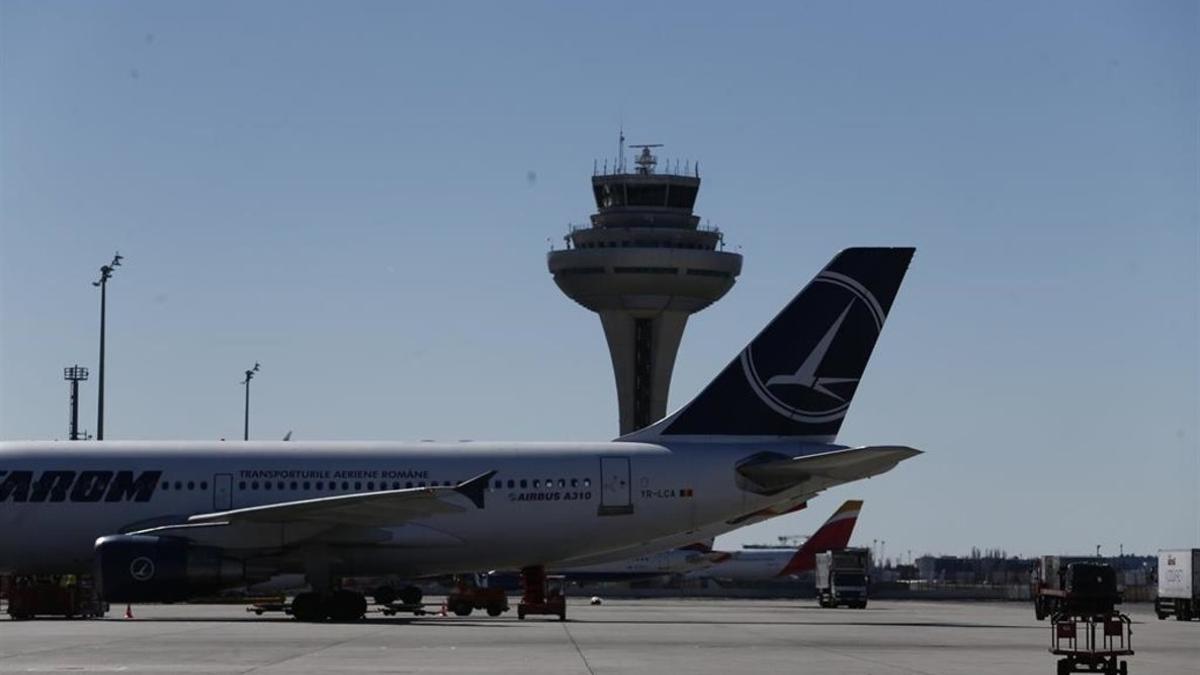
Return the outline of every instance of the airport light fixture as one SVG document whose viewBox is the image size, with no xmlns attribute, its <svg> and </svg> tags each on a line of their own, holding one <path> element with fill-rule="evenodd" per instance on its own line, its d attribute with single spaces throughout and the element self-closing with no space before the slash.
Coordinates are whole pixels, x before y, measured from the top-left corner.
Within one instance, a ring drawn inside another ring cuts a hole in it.
<svg viewBox="0 0 1200 675">
<path fill-rule="evenodd" d="M 106 284 L 111 277 L 116 267 L 120 267 L 123 256 L 117 252 L 110 263 L 100 268 L 101 277 L 98 281 L 93 282 L 93 286 L 99 287 L 101 291 L 100 323 L 99 363 L 98 376 L 97 425 L 96 440 L 104 440 L 104 402 L 105 380 L 105 336 L 106 314 Z"/>
<path fill-rule="evenodd" d="M 260 365 L 257 361 L 252 368 L 245 371 L 245 378 L 241 383 L 245 388 L 244 426 L 244 441 L 248 440 L 249 418 L 250 383 L 254 376 L 260 370 Z"/>
<path fill-rule="evenodd" d="M 78 392 L 79 382 L 88 380 L 88 368 L 76 365 L 64 368 L 64 380 L 70 381 L 70 412 L 69 439 L 73 441 L 79 440 L 78 423 L 78 405 L 79 401 Z"/>
</svg>

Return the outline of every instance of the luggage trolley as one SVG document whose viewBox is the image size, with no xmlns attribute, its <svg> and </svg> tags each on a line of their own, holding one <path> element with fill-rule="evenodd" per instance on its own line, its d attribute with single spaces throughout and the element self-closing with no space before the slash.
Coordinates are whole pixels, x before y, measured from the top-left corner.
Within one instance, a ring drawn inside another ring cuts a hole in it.
<svg viewBox="0 0 1200 675">
<path fill-rule="evenodd" d="M 1131 620 L 1127 615 L 1115 612 L 1110 615 L 1099 615 L 1082 617 L 1059 614 L 1052 619 L 1050 652 L 1060 657 L 1057 667 L 1057 675 L 1081 672 L 1099 672 L 1108 675 L 1127 675 L 1128 669 L 1127 662 L 1121 657 L 1133 655 L 1131 640 Z"/>
</svg>

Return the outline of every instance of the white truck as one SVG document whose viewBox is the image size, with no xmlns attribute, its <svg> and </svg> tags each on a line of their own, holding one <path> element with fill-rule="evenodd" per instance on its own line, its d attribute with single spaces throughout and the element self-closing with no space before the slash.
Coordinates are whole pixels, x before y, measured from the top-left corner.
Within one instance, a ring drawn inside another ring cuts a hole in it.
<svg viewBox="0 0 1200 675">
<path fill-rule="evenodd" d="M 1200 617 L 1200 549 L 1176 549 L 1174 550 L 1160 550 L 1158 555 L 1157 582 L 1157 596 L 1155 602 L 1155 610 L 1159 620 L 1174 615 L 1177 620 L 1184 621 Z"/>
<path fill-rule="evenodd" d="M 852 608 L 866 608 L 869 592 L 870 550 L 865 548 L 847 548 L 839 550 L 817 553 L 815 557 L 815 578 L 818 601 L 821 607 L 835 607 L 842 605 Z"/>
</svg>

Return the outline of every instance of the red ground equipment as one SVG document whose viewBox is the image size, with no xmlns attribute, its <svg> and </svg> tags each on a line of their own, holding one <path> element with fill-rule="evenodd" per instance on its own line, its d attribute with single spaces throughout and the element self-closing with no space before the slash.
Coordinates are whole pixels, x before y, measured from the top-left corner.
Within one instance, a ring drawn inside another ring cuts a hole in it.
<svg viewBox="0 0 1200 675">
<path fill-rule="evenodd" d="M 485 587 L 470 583 L 465 578 L 459 578 L 455 589 L 446 597 L 446 610 L 458 616 L 468 616 L 476 609 L 487 611 L 489 616 L 496 617 L 510 609 L 504 589 Z"/>
<path fill-rule="evenodd" d="M 521 570 L 524 594 L 518 606 L 518 618 L 522 620 L 531 615 L 557 615 L 561 621 L 566 619 L 566 585 L 564 576 L 547 576 L 543 566 L 525 568 Z"/>
<path fill-rule="evenodd" d="M 8 613 L 14 620 L 31 619 L 41 616 L 56 616 L 68 618 L 84 618 L 103 617 L 109 606 L 100 600 L 90 579 L 67 576 L 46 576 L 42 577 L 19 577 L 13 580 L 8 589 Z"/>
</svg>

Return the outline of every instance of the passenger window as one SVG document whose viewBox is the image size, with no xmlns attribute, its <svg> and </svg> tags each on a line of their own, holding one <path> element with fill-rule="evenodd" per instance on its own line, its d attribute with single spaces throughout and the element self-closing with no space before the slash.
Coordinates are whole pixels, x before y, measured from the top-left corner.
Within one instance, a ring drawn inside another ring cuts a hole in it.
<svg viewBox="0 0 1200 675">
<path fill-rule="evenodd" d="M 370 490 L 374 490 L 374 485 L 373 481 L 367 483 L 367 489 Z"/>
<path fill-rule="evenodd" d="M 200 489 L 203 490 L 207 490 L 207 482 L 201 482 L 200 485 Z"/>
<path fill-rule="evenodd" d="M 512 490 L 515 486 L 515 482 L 512 478 L 507 481 L 507 487 Z"/>
<path fill-rule="evenodd" d="M 239 490 L 246 490 L 247 486 L 246 482 L 242 481 L 240 482 L 239 483 Z"/>
<path fill-rule="evenodd" d="M 410 489 L 413 487 L 413 483 L 410 481 L 405 483 L 405 487 L 406 489 Z"/>
<path fill-rule="evenodd" d="M 290 483 L 290 489 L 294 491 L 298 489 L 298 483 L 294 481 Z"/>
<path fill-rule="evenodd" d="M 584 478 L 583 483 L 584 487 L 590 487 L 591 483 L 590 478 Z"/>
<path fill-rule="evenodd" d="M 268 481 L 264 481 L 263 486 L 264 490 L 270 490 L 272 486 L 272 484 Z"/>
<path fill-rule="evenodd" d="M 285 489 L 285 485 L 283 481 L 279 481 L 278 480 L 277 485 L 278 490 L 282 490 L 281 491 Z"/>
<path fill-rule="evenodd" d="M 361 491 L 362 489 L 362 483 L 360 482 L 355 482 L 355 490 L 357 491 Z"/>
<path fill-rule="evenodd" d="M 532 487 L 537 490 L 540 486 L 540 482 L 538 479 L 534 479 L 532 483 Z"/>
<path fill-rule="evenodd" d="M 324 486 L 324 484 L 322 481 L 318 481 L 315 485 L 316 490 L 323 490 Z"/>
<path fill-rule="evenodd" d="M 521 479 L 519 483 L 521 489 L 527 488 L 527 480 L 525 479 Z"/>
<path fill-rule="evenodd" d="M 189 490 L 193 490 L 195 489 L 195 485 L 193 481 L 189 481 L 187 484 L 187 489 Z"/>
<path fill-rule="evenodd" d="M 394 481 L 392 484 L 392 490 L 396 490 L 400 489 L 400 485 L 399 481 Z"/>
<path fill-rule="evenodd" d="M 178 481 L 177 480 L 174 484 L 174 489 L 177 490 L 182 490 L 182 482 Z"/>
<path fill-rule="evenodd" d="M 310 482 L 306 481 L 303 484 L 303 490 L 308 491 L 312 488 Z"/>
<path fill-rule="evenodd" d="M 170 482 L 168 481 L 164 481 L 162 488 L 165 490 L 170 490 Z"/>
<path fill-rule="evenodd" d="M 496 480 L 493 485 L 493 489 L 496 490 L 502 489 L 503 485 L 503 481 L 501 480 Z"/>
<path fill-rule="evenodd" d="M 258 490 L 259 488 L 259 482 L 255 481 L 251 483 L 251 489 L 254 490 Z"/>
<path fill-rule="evenodd" d="M 572 477 L 571 482 L 571 487 L 573 488 L 578 487 L 578 479 Z"/>
<path fill-rule="evenodd" d="M 344 490 L 349 490 L 349 484 L 347 481 L 343 481 L 341 485 L 341 489 Z"/>
<path fill-rule="evenodd" d="M 558 479 L 558 487 L 563 489 L 566 485 L 566 481 L 563 479 Z"/>
</svg>

